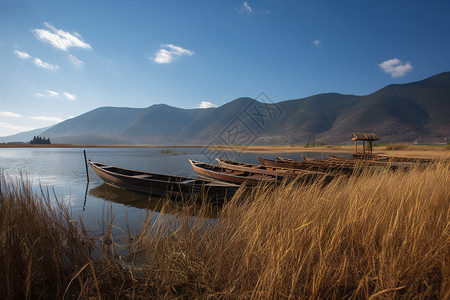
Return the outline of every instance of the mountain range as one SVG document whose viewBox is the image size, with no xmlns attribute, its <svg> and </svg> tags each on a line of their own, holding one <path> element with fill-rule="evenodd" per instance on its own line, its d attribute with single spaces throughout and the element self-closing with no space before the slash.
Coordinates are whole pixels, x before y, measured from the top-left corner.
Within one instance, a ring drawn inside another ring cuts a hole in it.
<svg viewBox="0 0 450 300">
<path fill-rule="evenodd" d="M 51 127 L 32 131 L 33 135 L 51 138 L 52 143 L 105 145 L 109 144 L 190 145 L 227 144 L 231 145 L 268 144 L 303 144 L 315 140 L 316 143 L 347 143 L 353 132 L 374 132 L 381 138 L 380 142 L 448 143 L 450 135 L 450 72 L 445 72 L 417 82 L 389 85 L 371 94 L 363 96 L 347 95 L 335 93 L 320 94 L 305 98 L 272 103 L 264 93 L 255 98 L 239 98 L 216 108 L 198 109 L 183 109 L 161 104 L 153 105 L 147 108 L 101 107 L 62 122 Z M 26 136 L 30 139 L 25 132 L 17 135 L 1 138 L 0 142 L 19 141 Z"/>
</svg>

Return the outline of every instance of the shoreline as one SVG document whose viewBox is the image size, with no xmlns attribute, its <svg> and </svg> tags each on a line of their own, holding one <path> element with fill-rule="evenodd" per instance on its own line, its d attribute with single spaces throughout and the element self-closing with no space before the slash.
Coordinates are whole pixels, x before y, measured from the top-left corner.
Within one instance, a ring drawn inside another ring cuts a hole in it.
<svg viewBox="0 0 450 300">
<path fill-rule="evenodd" d="M 182 145 L 184 146 L 176 145 L 84 145 L 62 144 L 0 144 L 0 148 L 203 148 L 209 146 L 203 145 Z"/>
<path fill-rule="evenodd" d="M 218 151 L 233 151 L 243 153 L 284 153 L 307 152 L 338 153 L 345 153 L 350 154 L 354 152 L 354 145 L 330 145 L 309 147 L 301 146 L 280 145 L 262 146 L 235 146 L 213 145 L 83 145 L 61 144 L 44 144 L 40 145 L 32 144 L 0 144 L 0 148 L 73 148 L 158 148 L 209 148 Z M 450 148 L 446 146 L 418 145 L 407 145 L 398 150 L 389 150 L 385 144 L 384 146 L 374 146 L 373 153 L 380 155 L 429 158 L 442 159 L 450 159 Z"/>
<path fill-rule="evenodd" d="M 245 153 L 284 153 L 307 152 L 338 153 L 342 153 L 353 154 L 355 147 L 352 145 L 332 145 L 308 147 L 302 146 L 223 146 L 219 145 L 217 146 L 212 146 L 209 148 L 220 151 L 235 151 Z M 391 150 L 387 149 L 387 146 L 375 146 L 373 149 L 373 154 L 379 155 L 396 156 L 400 156 L 416 158 L 450 159 L 450 148 L 443 146 L 419 145 L 408 145 L 403 148 L 405 149 L 395 150 Z M 357 149 L 361 151 L 362 147 L 360 144 Z"/>
</svg>

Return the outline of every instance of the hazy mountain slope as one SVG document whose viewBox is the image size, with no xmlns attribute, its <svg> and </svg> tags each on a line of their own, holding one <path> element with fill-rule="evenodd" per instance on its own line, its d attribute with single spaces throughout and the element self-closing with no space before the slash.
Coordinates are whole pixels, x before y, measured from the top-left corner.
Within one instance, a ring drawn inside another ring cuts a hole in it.
<svg viewBox="0 0 450 300">
<path fill-rule="evenodd" d="M 321 94 L 305 98 L 274 103 L 262 103 L 250 98 L 239 98 L 217 108 L 201 109 L 182 109 L 161 104 L 140 109 L 107 107 L 99 108 L 69 120 L 60 123 L 40 134 L 51 138 L 53 142 L 59 142 L 79 144 L 225 144 L 276 144 L 305 143 L 315 138 L 317 143 L 348 142 L 352 132 L 375 132 L 385 142 L 425 140 L 431 142 L 446 142 L 450 137 L 450 72 L 445 72 L 420 81 L 406 84 L 389 85 L 367 96 L 344 95 L 335 93 Z"/>
<path fill-rule="evenodd" d="M 181 130 L 197 119 L 200 116 L 204 114 L 204 110 L 200 109 L 184 109 L 173 107 L 163 104 L 157 104 L 144 109 L 120 132 L 120 135 L 125 136 L 139 137 L 158 136 L 177 136 Z"/>
<path fill-rule="evenodd" d="M 0 142 L 2 143 L 15 142 L 28 142 L 32 140 L 34 136 L 41 136 L 43 135 L 41 134 L 53 126 L 50 126 L 46 127 L 23 132 L 8 136 L 2 137 L 0 137 Z"/>
<path fill-rule="evenodd" d="M 101 107 L 71 119 L 66 120 L 54 126 L 43 133 L 44 136 L 55 137 L 75 135 L 86 134 L 111 135 L 116 135 L 133 120 L 142 110 L 137 108 L 111 107 Z"/>
<path fill-rule="evenodd" d="M 399 85 L 390 85 L 369 95 L 362 97 L 352 109 L 340 115 L 331 130 L 323 137 L 335 142 L 348 131 L 368 131 L 377 132 L 386 141 L 412 141 L 432 137 L 436 139 L 450 137 L 450 119 L 448 115 L 450 111 L 450 72 L 439 74 L 421 81 Z"/>
<path fill-rule="evenodd" d="M 121 137 L 105 135 L 93 134 L 75 134 L 73 135 L 59 136 L 52 139 L 51 142 L 55 144 L 64 144 L 85 145 L 131 145 L 135 144 L 134 140 Z"/>
<path fill-rule="evenodd" d="M 181 131 L 180 134 L 184 136 L 192 137 L 193 141 L 201 144 L 218 143 L 217 139 L 221 140 L 220 135 L 236 122 L 236 119 L 239 118 L 239 122 L 249 123 L 249 117 L 245 112 L 245 108 L 257 101 L 250 98 L 239 98 L 216 108 L 212 109 L 208 109 L 207 113 L 193 122 Z"/>
<path fill-rule="evenodd" d="M 283 113 L 282 117 L 275 120 L 269 127 L 268 134 L 285 133 L 290 136 L 295 137 L 299 141 L 311 140 L 314 136 L 328 131 L 336 121 L 339 116 L 350 109 L 359 101 L 360 97 L 351 95 L 343 95 L 335 93 L 329 93 L 312 96 L 304 99 L 300 99 L 281 102 L 276 104 L 281 108 Z"/>
</svg>

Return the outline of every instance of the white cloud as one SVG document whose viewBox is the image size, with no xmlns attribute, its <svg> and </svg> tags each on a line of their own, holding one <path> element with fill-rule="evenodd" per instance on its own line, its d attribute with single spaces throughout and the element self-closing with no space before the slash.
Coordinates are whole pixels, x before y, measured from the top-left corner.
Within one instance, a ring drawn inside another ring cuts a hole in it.
<svg viewBox="0 0 450 300">
<path fill-rule="evenodd" d="M 87 49 L 93 49 L 88 43 L 84 42 L 80 34 L 76 33 L 77 32 L 71 33 L 67 32 L 60 29 L 57 29 L 48 23 L 46 21 L 44 24 L 48 29 L 34 29 L 33 31 L 38 39 L 42 40 L 44 42 L 48 43 L 57 48 L 61 50 L 66 51 L 71 47 L 77 47 Z"/>
<path fill-rule="evenodd" d="M 253 10 L 248 3 L 249 2 L 243 2 L 243 3 L 239 11 L 241 13 L 251 14 L 253 11 Z"/>
<path fill-rule="evenodd" d="M 321 40 L 319 39 L 315 39 L 317 40 L 314 40 L 313 44 L 317 47 L 321 44 Z"/>
<path fill-rule="evenodd" d="M 61 93 L 59 93 L 55 91 L 50 90 L 46 90 L 45 93 L 35 93 L 34 95 L 35 97 L 52 98 L 64 99 L 71 100 L 76 100 L 77 98 L 77 96 L 68 92 L 65 91 Z"/>
<path fill-rule="evenodd" d="M 17 132 L 33 130 L 34 128 L 23 126 L 19 126 L 11 124 L 10 123 L 0 122 L 0 128 L 2 128 L 12 130 Z"/>
<path fill-rule="evenodd" d="M 13 112 L 3 111 L 4 112 L 0 112 L 0 115 L 7 117 L 19 118 L 22 117 L 21 115 Z"/>
<path fill-rule="evenodd" d="M 33 61 L 36 66 L 50 70 L 55 70 L 59 69 L 59 67 L 58 65 L 54 65 L 46 62 L 44 62 L 40 59 L 38 58 L 34 58 Z"/>
<path fill-rule="evenodd" d="M 212 103 L 208 101 L 203 101 L 196 107 L 199 108 L 208 108 L 217 107 L 217 105 Z"/>
<path fill-rule="evenodd" d="M 68 57 L 71 62 L 75 65 L 79 67 L 83 66 L 84 64 L 85 63 L 76 57 L 76 56 L 69 54 Z"/>
<path fill-rule="evenodd" d="M 408 63 L 402 64 L 402 61 L 397 58 L 392 58 L 394 59 L 387 60 L 383 62 L 378 65 L 384 72 L 389 74 L 393 77 L 400 77 L 404 76 L 407 72 L 410 72 L 413 68 L 409 61 Z"/>
<path fill-rule="evenodd" d="M 58 123 L 63 121 L 64 120 L 58 117 L 54 117 L 38 116 L 32 116 L 31 119 L 40 121 L 57 122 L 58 122 Z"/>
<path fill-rule="evenodd" d="M 161 49 L 155 54 L 155 58 L 152 59 L 157 63 L 161 63 L 159 64 L 166 63 L 170 63 L 173 59 L 174 58 L 173 56 L 168 50 L 164 49 Z"/>
<path fill-rule="evenodd" d="M 63 95 L 67 98 L 65 99 L 72 100 L 76 100 L 77 96 L 73 94 L 71 94 L 67 92 L 63 92 Z"/>
<path fill-rule="evenodd" d="M 193 51 L 187 49 L 181 48 L 183 47 L 176 46 L 172 44 L 164 44 L 166 45 L 162 45 L 162 47 L 166 47 L 170 49 L 170 52 L 176 55 L 180 56 L 184 54 L 191 56 L 193 55 Z"/>
<path fill-rule="evenodd" d="M 21 59 L 29 59 L 30 57 L 30 55 L 28 53 L 16 50 L 14 52 L 18 58 L 19 57 Z"/>
<path fill-rule="evenodd" d="M 59 93 L 54 91 L 48 90 L 46 91 L 49 96 L 51 97 L 55 97 L 59 96 Z"/>
<path fill-rule="evenodd" d="M 30 55 L 28 53 L 16 50 L 14 52 L 18 58 L 19 57 L 21 59 L 32 59 L 33 63 L 37 66 L 43 68 L 51 70 L 55 70 L 59 69 L 59 66 L 58 65 L 54 65 L 43 61 L 39 58 L 35 57 L 34 58 Z"/>
<path fill-rule="evenodd" d="M 192 56 L 194 53 L 193 51 L 171 44 L 165 44 L 161 45 L 161 49 L 155 53 L 155 57 L 151 57 L 149 58 L 159 64 L 168 63 L 172 62 L 175 58 L 179 56 L 186 55 Z"/>
<path fill-rule="evenodd" d="M 46 90 L 45 93 L 35 93 L 34 96 L 39 97 L 48 97 L 46 98 L 50 97 L 54 98 L 59 96 L 59 93 L 54 91 L 48 90 Z"/>
</svg>

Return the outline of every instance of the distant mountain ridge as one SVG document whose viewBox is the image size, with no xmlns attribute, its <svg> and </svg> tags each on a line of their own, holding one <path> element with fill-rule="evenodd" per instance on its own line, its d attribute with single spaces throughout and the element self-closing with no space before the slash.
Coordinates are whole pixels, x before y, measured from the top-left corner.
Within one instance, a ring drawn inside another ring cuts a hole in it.
<svg viewBox="0 0 450 300">
<path fill-rule="evenodd" d="M 302 144 L 315 139 L 316 143 L 347 143 L 352 132 L 374 132 L 381 138 L 381 142 L 412 142 L 447 143 L 450 136 L 450 72 L 445 72 L 417 82 L 389 85 L 371 94 L 364 96 L 344 95 L 335 93 L 321 94 L 305 98 L 272 103 L 261 102 L 250 98 L 239 98 L 216 108 L 200 109 L 183 109 L 160 104 L 140 109 L 136 108 L 102 107 L 62 122 L 42 132 L 41 136 L 50 137 L 53 143 L 88 144 L 147 144 L 151 145 L 260 144 Z"/>
</svg>

